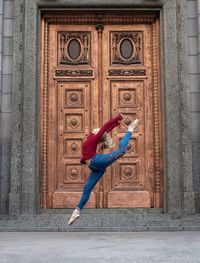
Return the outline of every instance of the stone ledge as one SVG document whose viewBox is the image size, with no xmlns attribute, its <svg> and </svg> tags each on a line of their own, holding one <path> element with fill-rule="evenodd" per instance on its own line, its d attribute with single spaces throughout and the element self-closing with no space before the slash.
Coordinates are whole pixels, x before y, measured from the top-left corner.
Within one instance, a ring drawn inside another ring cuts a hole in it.
<svg viewBox="0 0 200 263">
<path fill-rule="evenodd" d="M 29 216 L 24 217 L 22 216 L 15 220 L 0 220 L 0 232 L 19 231 L 25 231 L 29 232 L 33 231 L 37 232 L 41 231 L 42 232 L 63 232 L 61 231 L 70 232 L 90 232 L 88 231 L 101 232 L 103 231 L 108 232 L 112 231 L 115 232 L 124 232 L 128 231 L 132 232 L 137 231 L 200 231 L 200 216 L 194 215 L 193 217 L 192 215 L 178 219 L 169 218 L 169 215 L 165 215 L 161 214 L 159 219 L 159 215 L 153 215 L 149 218 L 138 218 L 136 214 L 136 216 L 132 215 L 132 219 L 129 214 L 128 218 L 124 217 L 121 217 L 121 215 L 116 215 L 115 219 L 108 217 L 104 214 L 95 217 L 91 214 L 83 216 L 83 217 L 75 222 L 72 226 L 68 226 L 67 222 L 69 218 L 62 214 L 60 215 L 52 215 L 48 217 L 44 217 L 32 218 Z"/>
<path fill-rule="evenodd" d="M 147 231 L 151 232 L 151 231 L 156 232 L 160 232 L 179 231 L 200 231 L 200 226 L 185 227 L 181 226 L 168 226 L 162 227 L 154 226 L 148 227 L 142 226 L 144 227 L 138 226 L 134 227 L 70 227 L 20 227 L 0 227 L 0 232 L 147 232 Z"/>
</svg>

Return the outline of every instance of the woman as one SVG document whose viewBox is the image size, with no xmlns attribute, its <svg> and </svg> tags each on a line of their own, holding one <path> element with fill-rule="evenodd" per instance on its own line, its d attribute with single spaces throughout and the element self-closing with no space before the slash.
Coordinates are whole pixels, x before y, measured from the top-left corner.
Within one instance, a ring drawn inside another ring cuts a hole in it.
<svg viewBox="0 0 200 263">
<path fill-rule="evenodd" d="M 117 126 L 124 116 L 122 114 L 118 114 L 118 115 L 109 121 L 105 123 L 101 129 L 98 128 L 93 130 L 89 135 L 87 139 L 84 143 L 82 149 L 82 154 L 81 163 L 90 167 L 91 173 L 89 177 L 85 183 L 82 196 L 76 208 L 72 214 L 69 220 L 68 224 L 71 225 L 74 221 L 80 217 L 80 212 L 83 208 L 89 199 L 91 192 L 97 183 L 102 177 L 107 167 L 126 153 L 126 149 L 129 141 L 133 132 L 139 124 L 139 120 L 137 119 L 131 122 L 126 133 L 122 139 L 120 140 L 118 149 L 108 154 L 96 154 L 97 145 L 103 141 L 105 146 L 105 147 L 112 148 L 114 145 L 111 138 L 108 134 L 111 130 Z"/>
</svg>

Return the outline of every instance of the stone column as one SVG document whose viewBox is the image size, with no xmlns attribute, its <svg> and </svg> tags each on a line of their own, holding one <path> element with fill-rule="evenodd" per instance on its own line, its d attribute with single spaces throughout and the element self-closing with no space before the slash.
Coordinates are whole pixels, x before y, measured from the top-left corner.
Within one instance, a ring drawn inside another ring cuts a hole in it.
<svg viewBox="0 0 200 263">
<path fill-rule="evenodd" d="M 186 62 L 187 46 L 187 40 L 186 23 L 187 17 L 185 13 L 187 1 L 185 0 L 178 0 L 176 1 L 166 1 L 163 9 L 164 37 L 164 68 L 163 77 L 164 84 L 165 122 L 164 132 L 165 140 L 166 182 L 165 180 L 166 188 L 166 211 L 173 214 L 192 213 L 194 212 L 194 197 L 192 179 L 192 173 L 191 138 L 191 130 L 189 110 L 189 91 L 188 78 L 189 80 L 187 61 Z"/>
<path fill-rule="evenodd" d="M 2 147 L 1 186 L 1 210 L 0 208 L 2 214 L 8 214 L 8 204 L 9 194 L 10 180 L 10 176 L 11 166 L 10 168 L 11 153 L 10 149 L 11 143 L 11 117 L 12 111 L 11 107 L 12 89 L 12 73 L 13 69 L 12 65 L 13 61 L 13 1 L 4 1 L 0 0 L 0 50 L 1 60 L 0 82 L 2 94 L 1 112 L 2 115 L 0 119 L 2 122 L 1 137 Z"/>
<path fill-rule="evenodd" d="M 39 184 L 37 184 L 38 174 L 39 166 L 38 168 L 39 152 L 38 142 L 39 140 L 38 134 L 39 125 L 38 104 L 39 100 L 37 100 L 40 88 L 39 81 L 38 67 L 38 63 L 40 56 L 40 51 L 38 48 L 38 41 L 40 29 L 37 24 L 38 18 L 37 5 L 32 1 L 26 1 L 24 6 L 25 10 L 24 22 L 24 36 L 25 34 L 24 43 L 24 77 L 23 108 L 23 141 L 22 139 L 23 152 L 22 183 L 22 213 L 28 213 L 32 214 L 36 213 L 36 208 L 38 204 L 39 196 Z M 38 78 L 37 80 L 36 75 Z"/>
<path fill-rule="evenodd" d="M 22 201 L 21 196 L 22 188 L 22 184 L 21 180 L 22 176 L 23 152 L 22 142 L 23 134 L 23 78 L 24 74 L 23 69 L 23 41 L 24 35 L 23 31 L 24 17 L 24 2 L 21 0 L 15 0 L 14 3 L 14 29 L 13 52 L 13 86 L 12 109 L 12 126 L 11 133 L 12 131 L 11 150 L 11 177 L 9 199 L 9 214 L 12 216 L 17 216 L 21 211 L 21 207 Z"/>
<path fill-rule="evenodd" d="M 187 24 L 187 0 L 177 0 L 177 24 L 178 44 L 177 42 L 178 50 L 179 72 L 179 86 L 180 108 L 180 125 L 181 149 L 182 172 L 182 180 L 183 202 L 183 212 L 187 214 L 193 213 L 195 212 L 194 193 L 193 185 L 192 162 L 192 143 L 191 128 L 190 103 L 190 93 L 189 78 L 188 53 L 188 37 L 185 37 L 188 35 Z"/>
<path fill-rule="evenodd" d="M 193 82 L 191 88 L 191 114 L 193 123 L 192 130 L 193 153 L 193 167 L 194 185 L 195 199 L 196 209 L 199 214 L 200 210 L 200 102 L 199 104 L 200 98 L 200 76 L 199 72 L 200 68 L 200 0 L 195 0 L 197 1 L 191 1 L 190 5 L 191 5 L 190 13 L 191 19 L 191 25 L 195 25 L 194 27 L 191 27 L 197 36 L 198 46 L 194 49 L 193 47 L 192 52 L 196 51 L 195 54 L 195 58 L 193 55 L 193 60 L 195 59 L 194 63 L 197 64 L 197 68 L 192 77 L 193 77 Z M 198 63 L 196 63 L 197 59 L 198 57 Z M 196 13 L 193 13 L 195 9 Z M 196 27 L 196 22 L 197 24 L 197 29 Z"/>
</svg>

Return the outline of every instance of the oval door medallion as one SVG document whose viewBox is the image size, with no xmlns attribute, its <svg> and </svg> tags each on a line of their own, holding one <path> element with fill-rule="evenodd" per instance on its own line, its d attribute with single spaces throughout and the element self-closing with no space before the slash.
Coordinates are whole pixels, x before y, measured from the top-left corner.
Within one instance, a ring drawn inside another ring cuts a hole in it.
<svg viewBox="0 0 200 263">
<path fill-rule="evenodd" d="M 133 45 L 130 39 L 126 38 L 124 39 L 123 39 L 120 45 L 120 49 L 121 55 L 124 59 L 129 59 L 133 53 Z"/>
<path fill-rule="evenodd" d="M 76 59 L 80 56 L 81 50 L 81 46 L 78 40 L 77 39 L 74 39 L 70 40 L 70 41 L 68 45 L 68 53 L 71 59 Z"/>
</svg>

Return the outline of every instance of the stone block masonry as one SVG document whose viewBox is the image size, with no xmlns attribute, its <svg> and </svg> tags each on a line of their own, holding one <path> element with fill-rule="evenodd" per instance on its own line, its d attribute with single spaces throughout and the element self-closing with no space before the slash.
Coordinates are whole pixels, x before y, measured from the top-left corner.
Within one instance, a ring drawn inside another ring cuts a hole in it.
<svg viewBox="0 0 200 263">
<path fill-rule="evenodd" d="M 200 167 L 199 163 L 200 153 L 200 108 L 200 81 L 199 66 L 200 56 L 199 58 L 200 50 L 200 43 L 199 39 L 200 35 L 200 0 L 187 0 L 188 10 L 188 31 L 189 47 L 188 54 L 189 62 L 190 68 L 189 66 L 190 84 L 190 106 L 191 118 L 192 128 L 191 126 L 192 134 L 192 141 L 193 177 L 194 188 L 195 195 L 196 205 L 195 205 L 197 212 L 200 212 L 200 201 L 199 203 L 200 197 Z"/>
<path fill-rule="evenodd" d="M 1 214 L 8 214 L 8 204 L 10 185 L 11 163 L 11 153 L 10 149 L 11 143 L 11 135 L 12 101 L 12 82 L 13 60 L 13 5 L 14 1 L 6 1 L 0 0 L 0 124 L 0 135 L 1 139 L 0 158 L 0 170 L 1 177 L 0 178 L 0 206 Z"/>
</svg>

